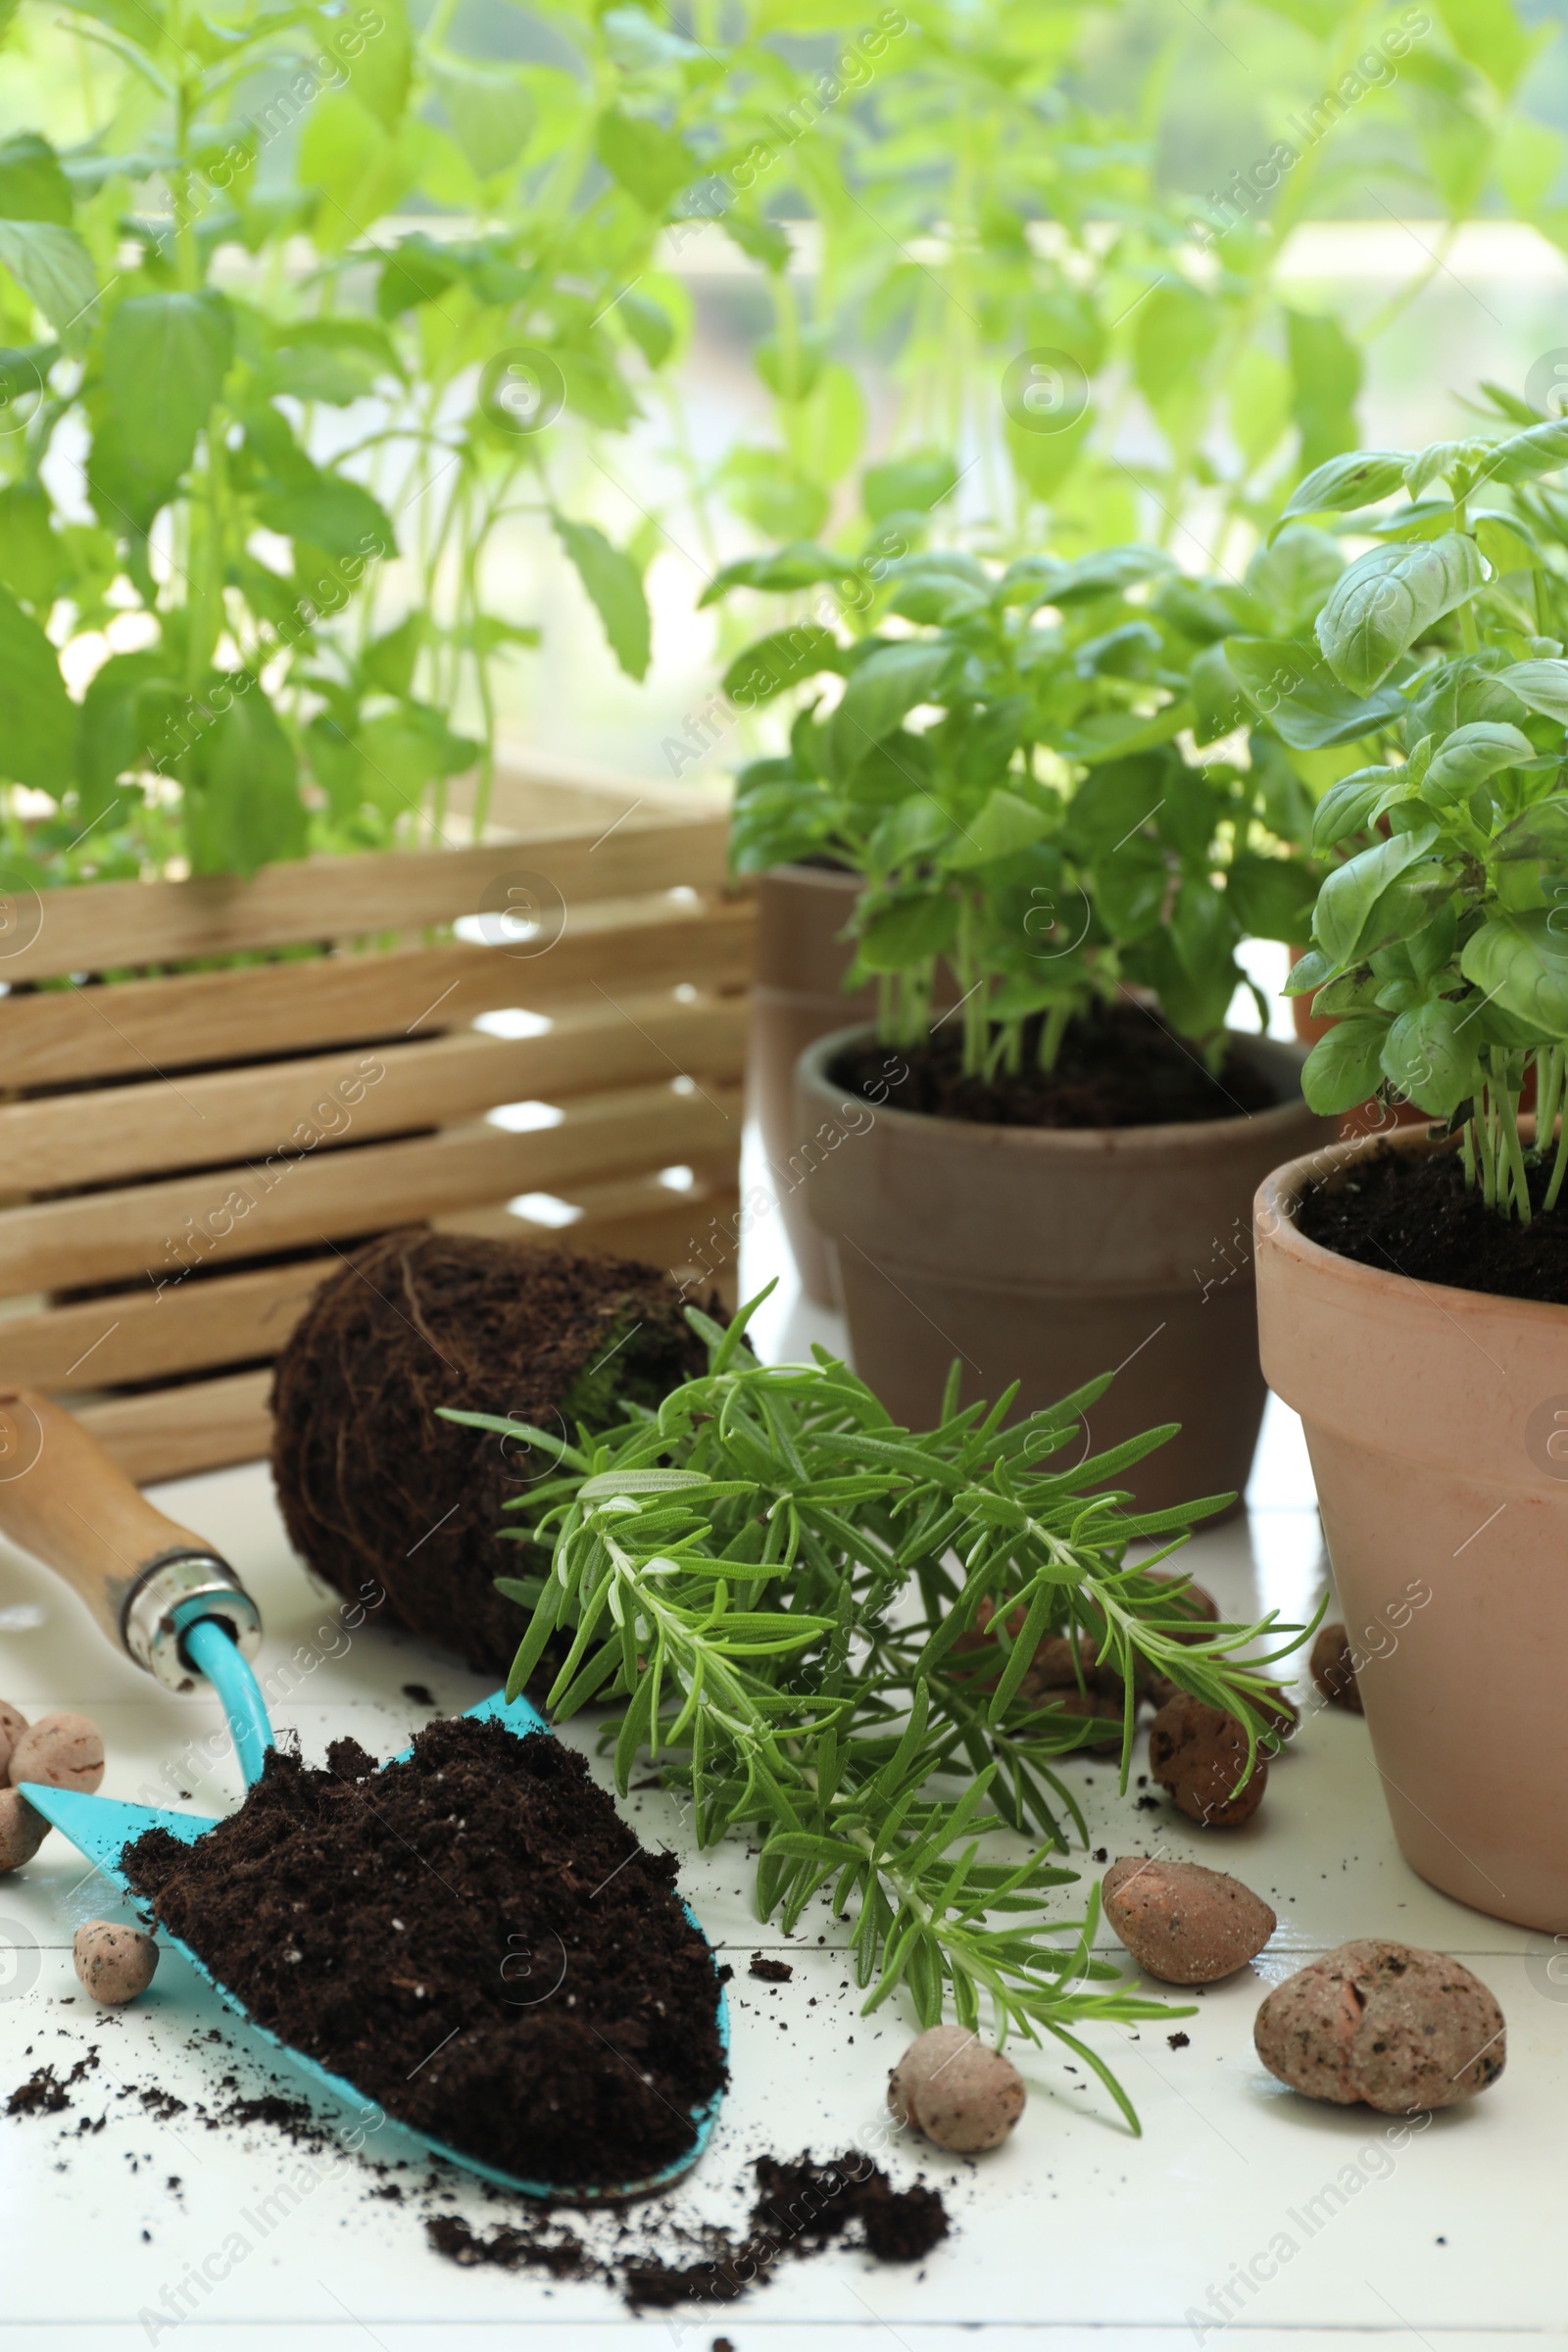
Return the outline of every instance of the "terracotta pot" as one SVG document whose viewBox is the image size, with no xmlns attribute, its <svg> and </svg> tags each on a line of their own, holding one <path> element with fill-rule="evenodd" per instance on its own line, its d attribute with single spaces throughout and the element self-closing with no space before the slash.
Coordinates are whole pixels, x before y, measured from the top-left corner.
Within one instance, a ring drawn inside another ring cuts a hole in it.
<svg viewBox="0 0 1568 2352">
<path fill-rule="evenodd" d="M 1310 1176 L 1340 1176 L 1376 1144 L 1342 1145 L 1275 1171 L 1255 1200 L 1262 1366 L 1272 1389 L 1302 1417 L 1346 1625 L 1358 1662 L 1358 1684 L 1395 1832 L 1407 1862 L 1431 1884 L 1487 1914 L 1553 1933 L 1568 1930 L 1568 1723 L 1562 1700 L 1568 1650 L 1568 1307 L 1445 1288 L 1358 1264 L 1303 1238 L 1294 1219 L 1301 1188 Z M 1433 1149 L 1424 1134 L 1399 1133 L 1394 1148 L 1414 1152 Z"/>
<path fill-rule="evenodd" d="M 751 1102 L 779 1200 L 785 1229 L 806 1292 L 822 1304 L 836 1304 L 831 1246 L 810 1219 L 805 1202 L 808 1166 L 800 1155 L 804 1133 L 796 1122 L 795 1068 L 801 1053 L 816 1039 L 853 1021 L 872 1019 L 877 1005 L 874 987 L 847 996 L 840 985 L 851 964 L 854 950 L 840 936 L 850 919 L 861 883 L 859 875 L 827 868 L 787 865 L 762 874 L 756 883 L 758 920 L 748 1070 Z"/>
<path fill-rule="evenodd" d="M 1262 1113 L 1218 1121 L 1072 1131 L 992 1126 L 878 1108 L 831 1084 L 825 1073 L 839 1051 L 865 1033 L 847 1031 L 809 1047 L 800 1060 L 801 1123 L 815 1132 L 821 1155 L 809 1193 L 811 1214 L 836 1243 L 855 1365 L 900 1422 L 924 1427 L 936 1421 L 951 1361 L 961 1358 L 963 1397 L 994 1397 L 1019 1380 L 1018 1412 L 1041 1408 L 1103 1371 L 1119 1375 L 1089 1417 L 1096 1451 L 1163 1421 L 1181 1421 L 1182 1433 L 1127 1476 L 1146 1507 L 1246 1488 L 1265 1395 L 1255 1349 L 1250 1206 L 1255 1184 L 1280 1155 L 1328 1139 L 1333 1128 L 1307 1111 L 1298 1095 L 1299 1049 L 1252 1036 L 1237 1037 L 1238 1051 L 1266 1071 L 1284 1100 Z"/>
</svg>

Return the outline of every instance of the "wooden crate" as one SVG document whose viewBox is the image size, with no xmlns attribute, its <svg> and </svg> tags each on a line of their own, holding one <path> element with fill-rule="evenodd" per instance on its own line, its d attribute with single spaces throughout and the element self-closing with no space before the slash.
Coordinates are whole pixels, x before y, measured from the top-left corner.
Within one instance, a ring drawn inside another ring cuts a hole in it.
<svg viewBox="0 0 1568 2352">
<path fill-rule="evenodd" d="M 512 776 L 503 797 L 510 832 L 479 847 L 278 865 L 251 879 L 87 885 L 16 907 L 0 999 L 0 1380 L 27 1382 L 64 1396 L 142 1482 L 256 1457 L 268 1449 L 270 1363 L 317 1285 L 356 1243 L 405 1221 L 636 1254 L 683 1271 L 694 1238 L 737 1201 L 751 907 L 726 890 L 723 814 L 651 795 Z M 509 1204 L 530 1195 L 580 1212 L 556 1225 Z M 689 1169 L 685 1190 L 661 1176 Z"/>
</svg>

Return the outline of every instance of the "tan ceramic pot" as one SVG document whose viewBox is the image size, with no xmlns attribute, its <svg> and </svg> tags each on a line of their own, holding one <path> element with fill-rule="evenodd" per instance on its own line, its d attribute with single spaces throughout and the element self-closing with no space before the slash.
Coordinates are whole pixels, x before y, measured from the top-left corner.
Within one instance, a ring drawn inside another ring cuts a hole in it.
<svg viewBox="0 0 1568 2352">
<path fill-rule="evenodd" d="M 841 985 L 853 959 L 853 948 L 840 937 L 850 919 L 862 882 L 854 873 L 802 865 L 781 867 L 760 875 L 756 884 L 758 918 L 748 1068 L 750 1094 L 789 1241 L 806 1292 L 823 1304 L 836 1303 L 830 1245 L 807 1213 L 806 1189 L 810 1170 L 796 1118 L 795 1068 L 802 1052 L 818 1037 L 875 1014 L 875 989 L 846 996 Z"/>
<path fill-rule="evenodd" d="M 1168 1420 L 1183 1429 L 1126 1479 L 1146 1508 L 1246 1487 L 1264 1400 L 1255 1341 L 1250 1208 L 1257 1182 L 1280 1157 L 1327 1139 L 1332 1126 L 1309 1113 L 1298 1094 L 1300 1050 L 1275 1041 L 1238 1037 L 1238 1050 L 1266 1069 L 1282 1101 L 1259 1114 L 1210 1122 L 1071 1131 L 979 1125 L 870 1106 L 829 1083 L 827 1065 L 859 1032 L 843 1032 L 809 1047 L 800 1061 L 801 1122 L 822 1149 L 808 1197 L 812 1217 L 835 1242 L 856 1367 L 901 1423 L 933 1424 L 953 1359 L 961 1360 L 963 1397 L 994 1397 L 1019 1380 L 1018 1412 L 1044 1407 L 1103 1371 L 1118 1375 L 1090 1417 L 1094 1451 Z"/>
<path fill-rule="evenodd" d="M 1491 1915 L 1556 1934 L 1568 1925 L 1568 1307 L 1440 1287 L 1363 1266 L 1305 1240 L 1294 1219 L 1302 1185 L 1316 1175 L 1340 1180 L 1374 1144 L 1342 1144 L 1272 1173 L 1256 1196 L 1258 1303 L 1263 1370 L 1272 1389 L 1301 1416 L 1373 1747 L 1398 1844 L 1411 1867 L 1444 1891 Z M 1424 1133 L 1394 1136 L 1399 1151 L 1430 1150 Z"/>
</svg>

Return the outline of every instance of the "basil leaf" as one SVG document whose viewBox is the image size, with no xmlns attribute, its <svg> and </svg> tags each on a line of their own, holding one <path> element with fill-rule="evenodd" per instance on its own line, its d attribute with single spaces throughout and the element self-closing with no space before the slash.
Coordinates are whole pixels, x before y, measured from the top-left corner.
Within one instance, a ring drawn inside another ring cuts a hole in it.
<svg viewBox="0 0 1568 2352">
<path fill-rule="evenodd" d="M 960 828 L 957 840 L 947 852 L 942 862 L 950 869 L 964 870 L 1001 859 L 1039 841 L 1051 828 L 1051 816 L 1011 793 L 999 789 L 992 792 L 976 816 Z"/>
<path fill-rule="evenodd" d="M 719 569 L 699 599 L 699 609 L 707 608 L 737 586 L 778 591 L 793 590 L 824 581 L 845 581 L 856 576 L 856 564 L 808 540 L 794 540 L 770 553 L 744 557 Z"/>
<path fill-rule="evenodd" d="M 1401 782 L 1400 771 L 1388 765 L 1378 765 L 1358 769 L 1330 786 L 1315 811 L 1312 830 L 1312 849 L 1321 855 L 1347 836 L 1367 829 L 1380 809 L 1380 805 L 1391 786 Z"/>
<path fill-rule="evenodd" d="M 722 693 L 745 710 L 751 710 L 809 676 L 838 667 L 840 648 L 833 633 L 815 624 L 803 623 L 777 631 L 754 642 L 733 660 L 721 682 Z"/>
<path fill-rule="evenodd" d="M 1333 968 L 1327 956 L 1319 949 L 1309 949 L 1295 962 L 1282 993 L 1287 998 L 1313 995 L 1327 983 Z"/>
<path fill-rule="evenodd" d="M 1568 466 L 1568 419 L 1553 419 L 1530 428 L 1498 444 L 1485 464 L 1479 479 L 1516 485 Z"/>
<path fill-rule="evenodd" d="M 577 522 L 558 513 L 553 515 L 554 528 L 598 612 L 612 650 L 624 673 L 639 681 L 646 674 L 651 651 L 651 618 L 641 576 L 630 557 L 614 547 L 595 525 Z"/>
<path fill-rule="evenodd" d="M 0 262 L 12 274 L 31 302 L 61 336 L 76 324 L 93 304 L 98 292 L 97 277 L 88 248 L 74 229 L 50 220 L 21 220 L 0 219 Z"/>
<path fill-rule="evenodd" d="M 1298 941 L 1309 928 L 1316 884 L 1315 874 L 1299 858 L 1244 855 L 1237 858 L 1228 871 L 1226 896 L 1241 934 L 1288 943 Z"/>
<path fill-rule="evenodd" d="M 1315 633 L 1324 655 L 1339 681 L 1351 692 L 1369 695 L 1432 624 L 1485 583 L 1488 569 L 1473 539 L 1450 531 L 1433 542 L 1378 547 L 1357 560 L 1344 574 L 1318 615 Z"/>
<path fill-rule="evenodd" d="M 1467 941 L 1460 957 L 1463 974 L 1501 1009 L 1554 1037 L 1568 1036 L 1568 939 L 1550 927 L 1562 918 L 1560 908 L 1518 911 L 1488 922 Z"/>
<path fill-rule="evenodd" d="M 19 783 L 34 786 L 60 799 L 72 778 L 79 713 L 67 693 L 54 646 L 36 620 L 27 613 L 7 588 L 0 587 L 0 773 Z"/>
<path fill-rule="evenodd" d="M 1548 858 L 1568 859 L 1568 795 L 1549 797 L 1527 809 L 1494 838 L 1490 854 L 1494 860 L 1503 861 Z"/>
<path fill-rule="evenodd" d="M 1446 1118 L 1478 1089 L 1476 1029 L 1464 1029 L 1464 1008 L 1443 999 L 1398 1013 L 1387 1034 L 1382 1051 L 1382 1069 L 1396 1089 L 1432 1117 Z"/>
<path fill-rule="evenodd" d="M 1403 453 L 1356 452 L 1332 458 L 1309 473 L 1298 487 L 1282 513 L 1276 533 L 1294 517 L 1329 512 L 1344 512 L 1381 500 L 1401 486 L 1408 459 Z"/>
<path fill-rule="evenodd" d="M 1432 760 L 1420 784 L 1423 797 L 1443 803 L 1457 803 L 1494 772 L 1535 759 L 1535 747 L 1519 729 L 1509 724 L 1479 722 L 1461 727 L 1448 737 Z"/>
<path fill-rule="evenodd" d="M 1358 956 L 1357 951 L 1369 919 L 1382 894 L 1420 858 L 1427 855 L 1437 838 L 1437 827 L 1428 824 L 1418 831 L 1382 842 L 1331 872 L 1318 894 L 1314 915 L 1314 938 L 1336 966 L 1343 967 L 1362 958 L 1374 942 Z"/>
<path fill-rule="evenodd" d="M 1514 663 L 1496 673 L 1496 683 L 1505 687 L 1533 711 L 1568 724 L 1568 661 L 1557 659 L 1540 659 Z"/>
<path fill-rule="evenodd" d="M 1382 1078 L 1381 1052 L 1387 1025 L 1377 1018 L 1354 1016 L 1340 1020 L 1313 1047 L 1301 1071 L 1302 1092 L 1310 1108 L 1321 1115 L 1335 1115 L 1350 1110 L 1374 1094 Z"/>
<path fill-rule="evenodd" d="M 862 909 L 857 937 L 858 962 L 869 971 L 898 971 L 928 960 L 951 946 L 957 933 L 957 903 L 947 895 L 926 889 L 896 896 L 870 910 Z"/>
<path fill-rule="evenodd" d="M 1402 715 L 1405 706 L 1398 692 L 1387 686 L 1368 698 L 1350 693 L 1335 678 L 1313 645 L 1299 641 L 1237 637 L 1226 641 L 1226 656 L 1232 671 L 1251 706 L 1271 722 L 1283 740 L 1295 749 L 1324 749 L 1369 735 Z"/>
<path fill-rule="evenodd" d="M 118 307 L 105 333 L 100 382 L 106 411 L 95 430 L 88 462 L 88 485 L 95 509 L 108 527 L 120 534 L 147 530 L 161 508 L 173 498 L 227 373 L 233 346 L 233 317 L 223 296 L 211 292 L 161 292 L 130 297 Z"/>
<path fill-rule="evenodd" d="M 895 732 L 909 710 L 935 697 L 938 684 L 953 659 L 954 648 L 947 641 L 913 640 L 881 646 L 857 666 L 829 722 L 829 742 L 835 769 L 848 777 L 874 745 Z"/>
</svg>

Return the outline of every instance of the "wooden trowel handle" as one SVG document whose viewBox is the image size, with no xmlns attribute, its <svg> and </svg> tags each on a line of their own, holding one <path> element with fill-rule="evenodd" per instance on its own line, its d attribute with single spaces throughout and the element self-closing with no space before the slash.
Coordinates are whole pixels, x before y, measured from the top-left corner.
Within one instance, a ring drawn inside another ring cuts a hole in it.
<svg viewBox="0 0 1568 2352">
<path fill-rule="evenodd" d="M 260 1616 L 236 1575 L 203 1538 L 157 1510 L 75 1416 L 36 1391 L 0 1384 L 0 1532 L 51 1568 L 85 1600 L 111 1642 L 172 1689 L 192 1690 L 200 1679 L 179 1653 L 181 1629 L 201 1613 L 224 1619 L 242 1648 L 253 1653 L 260 1640 Z M 203 1594 L 212 1596 L 210 1609 L 199 1606 Z"/>
</svg>

